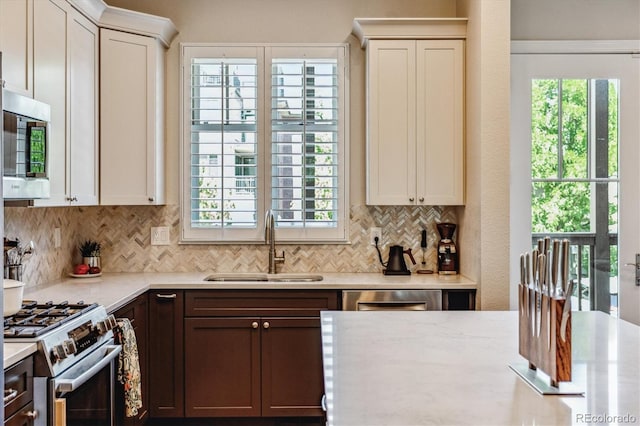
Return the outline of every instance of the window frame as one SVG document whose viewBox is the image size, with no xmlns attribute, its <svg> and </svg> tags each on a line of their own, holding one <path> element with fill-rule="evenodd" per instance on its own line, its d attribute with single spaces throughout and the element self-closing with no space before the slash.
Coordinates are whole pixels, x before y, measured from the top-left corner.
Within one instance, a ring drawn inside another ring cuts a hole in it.
<svg viewBox="0 0 640 426">
<path fill-rule="evenodd" d="M 272 59 L 294 58 L 301 59 L 307 57 L 315 59 L 324 57 L 337 59 L 338 75 L 338 155 L 338 193 L 337 224 L 336 228 L 318 227 L 305 227 L 299 228 L 279 227 L 276 221 L 276 239 L 280 242 L 303 244 L 341 244 L 348 243 L 349 229 L 349 81 L 348 71 L 349 61 L 349 43 L 313 44 L 269 43 L 265 44 L 225 43 L 181 43 L 180 54 L 180 211 L 180 243 L 210 244 L 251 243 L 260 244 L 264 242 L 265 211 L 271 207 L 272 197 L 271 171 L 272 157 L 271 147 L 272 81 Z M 191 121 L 191 59 L 202 57 L 257 58 L 257 109 L 256 125 L 257 129 L 256 194 L 256 228 L 234 229 L 225 227 L 200 229 L 191 227 L 190 171 L 191 167 Z"/>
</svg>

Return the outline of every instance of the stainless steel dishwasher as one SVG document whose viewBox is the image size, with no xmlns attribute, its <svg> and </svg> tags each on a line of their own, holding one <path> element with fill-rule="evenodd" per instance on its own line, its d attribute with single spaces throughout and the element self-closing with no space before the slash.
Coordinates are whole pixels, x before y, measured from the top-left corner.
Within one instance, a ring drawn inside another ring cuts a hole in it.
<svg viewBox="0 0 640 426">
<path fill-rule="evenodd" d="M 442 290 L 392 290 L 344 290 L 342 298 L 342 309 L 346 311 L 426 311 L 442 310 Z"/>
</svg>

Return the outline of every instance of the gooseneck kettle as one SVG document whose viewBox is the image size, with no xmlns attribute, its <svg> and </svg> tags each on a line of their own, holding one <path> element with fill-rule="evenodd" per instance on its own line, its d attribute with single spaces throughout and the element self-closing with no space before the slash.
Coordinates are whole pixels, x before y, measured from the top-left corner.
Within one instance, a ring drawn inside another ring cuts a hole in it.
<svg viewBox="0 0 640 426">
<path fill-rule="evenodd" d="M 376 248 L 381 263 L 384 268 L 383 275 L 410 275 L 411 273 L 406 264 L 404 259 L 404 255 L 407 254 L 414 265 L 417 264 L 412 254 L 411 248 L 405 249 L 399 245 L 392 245 L 389 250 L 388 262 L 384 262 L 376 241 Z"/>
</svg>

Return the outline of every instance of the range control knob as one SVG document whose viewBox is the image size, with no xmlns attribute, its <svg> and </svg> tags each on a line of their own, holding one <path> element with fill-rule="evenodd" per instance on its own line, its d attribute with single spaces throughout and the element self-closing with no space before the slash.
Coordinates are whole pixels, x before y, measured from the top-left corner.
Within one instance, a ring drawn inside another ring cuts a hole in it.
<svg viewBox="0 0 640 426">
<path fill-rule="evenodd" d="M 52 355 L 54 362 L 57 362 L 67 358 L 67 355 L 64 348 L 62 344 L 61 345 L 57 345 L 53 347 L 52 351 Z"/>
<path fill-rule="evenodd" d="M 116 328 L 118 325 L 114 315 L 109 315 L 105 321 L 108 322 L 109 325 L 108 326 L 109 330 Z"/>
<path fill-rule="evenodd" d="M 98 332 L 98 334 L 102 335 L 113 329 L 117 326 L 117 322 L 114 316 L 110 315 L 102 321 L 98 321 L 95 326 Z"/>
<path fill-rule="evenodd" d="M 75 341 L 72 339 L 68 339 L 63 342 L 62 345 L 67 356 L 70 355 L 75 354 L 77 351 L 77 347 Z"/>
</svg>

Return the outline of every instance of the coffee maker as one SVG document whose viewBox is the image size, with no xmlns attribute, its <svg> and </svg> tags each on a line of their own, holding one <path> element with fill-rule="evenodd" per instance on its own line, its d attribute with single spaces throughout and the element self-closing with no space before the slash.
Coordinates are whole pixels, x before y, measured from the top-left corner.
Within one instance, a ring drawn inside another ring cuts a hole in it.
<svg viewBox="0 0 640 426">
<path fill-rule="evenodd" d="M 438 274 L 457 274 L 459 269 L 457 248 L 455 243 L 453 240 L 453 236 L 456 228 L 456 224 L 450 223 L 440 223 L 436 225 L 441 239 L 438 243 L 437 253 L 438 255 Z"/>
</svg>

